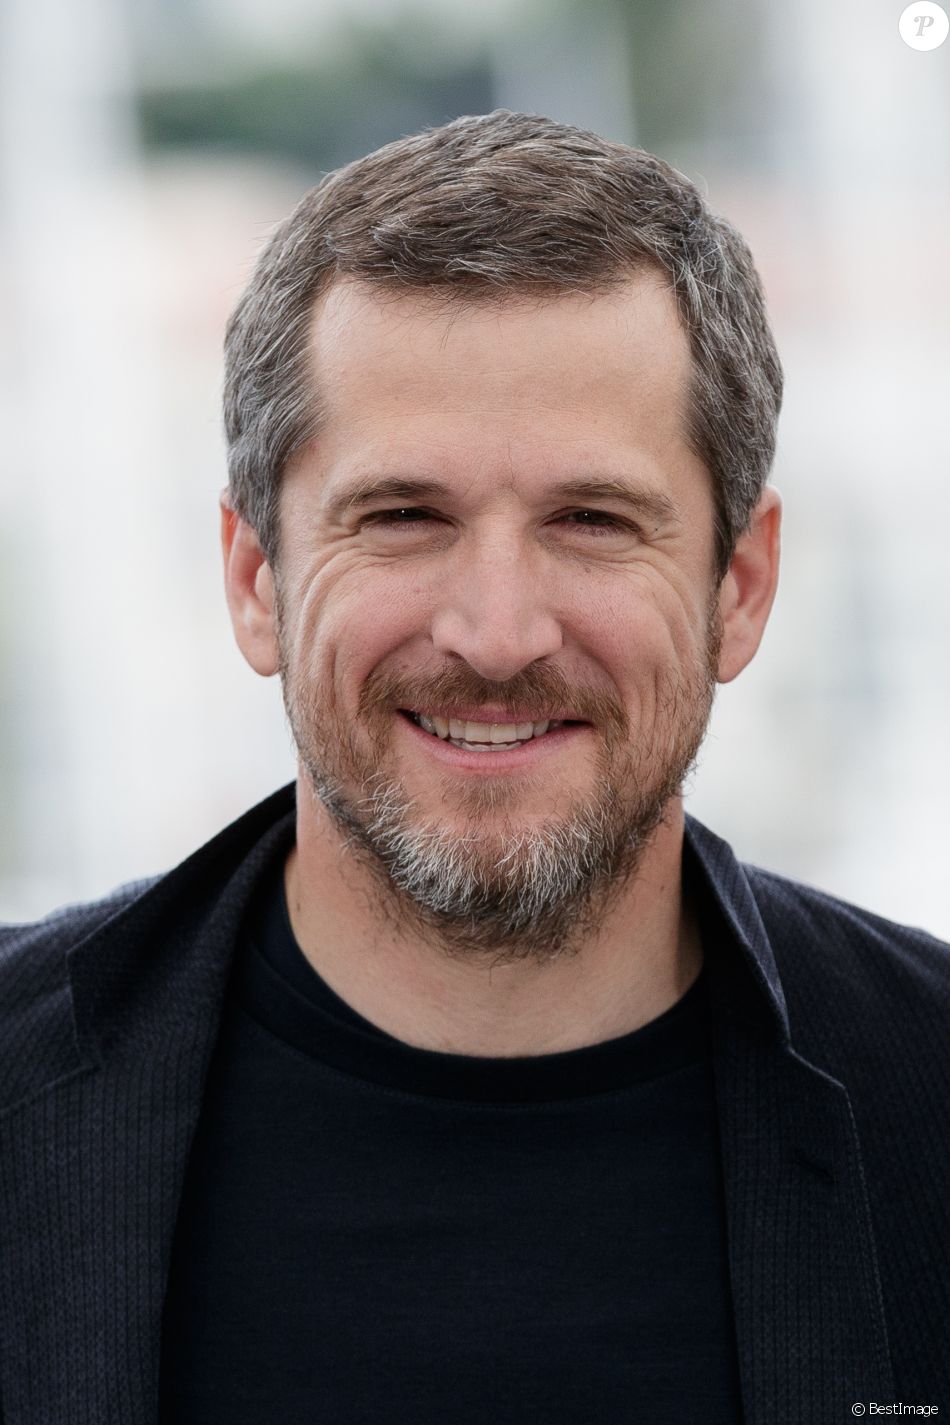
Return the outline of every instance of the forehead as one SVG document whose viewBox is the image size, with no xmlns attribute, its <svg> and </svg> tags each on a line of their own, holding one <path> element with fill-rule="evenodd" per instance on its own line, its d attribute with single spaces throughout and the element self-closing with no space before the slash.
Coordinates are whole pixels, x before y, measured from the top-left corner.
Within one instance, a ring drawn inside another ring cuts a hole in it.
<svg viewBox="0 0 950 1425">
<path fill-rule="evenodd" d="M 650 272 L 633 277 L 607 294 L 571 293 L 543 299 L 509 299 L 474 303 L 448 299 L 444 294 L 398 293 L 350 280 L 338 281 L 317 301 L 311 325 L 311 369 L 329 423 L 430 405 L 463 416 L 468 407 L 516 412 L 537 408 L 596 416 L 619 405 L 661 426 L 680 421 L 690 367 L 689 347 L 672 294 L 660 275 Z"/>
</svg>

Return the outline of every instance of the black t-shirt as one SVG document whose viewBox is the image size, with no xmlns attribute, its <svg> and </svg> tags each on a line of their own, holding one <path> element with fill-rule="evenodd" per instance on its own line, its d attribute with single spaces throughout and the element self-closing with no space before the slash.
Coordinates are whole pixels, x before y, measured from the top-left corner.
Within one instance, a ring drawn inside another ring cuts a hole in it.
<svg viewBox="0 0 950 1425">
<path fill-rule="evenodd" d="M 162 1422 L 196 1425 L 603 1425 L 642 1421 L 655 1425 L 735 1425 L 741 1418 L 704 973 L 670 1010 L 632 1034 L 569 1052 L 500 1060 L 411 1048 L 360 1017 L 319 978 L 295 942 L 287 913 L 280 860 L 262 882 L 237 956 L 181 1200 L 162 1330 Z"/>
</svg>

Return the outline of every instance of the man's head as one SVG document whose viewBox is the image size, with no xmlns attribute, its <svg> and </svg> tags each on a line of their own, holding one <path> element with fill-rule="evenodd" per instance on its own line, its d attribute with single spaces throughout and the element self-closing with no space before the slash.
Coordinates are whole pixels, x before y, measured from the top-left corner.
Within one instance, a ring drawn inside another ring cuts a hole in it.
<svg viewBox="0 0 950 1425">
<path fill-rule="evenodd" d="M 224 522 L 229 598 L 240 648 L 259 673 L 279 672 L 305 780 L 368 872 L 384 912 L 416 918 L 446 947 L 507 958 L 549 958 L 578 940 L 630 877 L 697 753 L 717 681 L 734 677 L 755 652 L 772 598 L 777 562 L 778 502 L 762 489 L 774 440 L 780 377 L 753 269 L 740 239 L 706 213 L 696 191 L 657 160 L 543 120 L 502 114 L 460 122 L 380 151 L 314 190 L 271 243 L 229 329 L 228 420 L 233 480 Z M 509 752 L 466 752 L 449 744 L 481 741 L 484 730 L 439 727 L 438 715 L 513 725 L 494 734 L 522 742 L 531 724 L 551 718 L 573 724 Z M 655 257 L 660 250 L 678 267 L 680 288 Z M 407 714 L 435 714 L 428 732 Z M 685 315 L 703 301 L 708 321 Z M 716 461 L 743 457 L 720 476 Z"/>
<path fill-rule="evenodd" d="M 227 327 L 224 405 L 231 494 L 235 507 L 254 527 L 272 567 L 279 550 L 279 488 L 285 462 L 319 430 L 327 393 L 309 358 L 310 318 L 316 298 L 338 279 L 349 276 L 372 286 L 380 295 L 417 293 L 486 306 L 515 299 L 608 291 L 644 270 L 658 272 L 673 294 L 692 357 L 683 421 L 686 438 L 709 472 L 715 497 L 717 568 L 724 574 L 736 538 L 746 525 L 772 465 L 783 378 L 752 256 L 735 228 L 711 212 L 692 183 L 655 156 L 542 117 L 496 111 L 398 140 L 328 176 L 304 198 L 271 238 Z"/>
</svg>

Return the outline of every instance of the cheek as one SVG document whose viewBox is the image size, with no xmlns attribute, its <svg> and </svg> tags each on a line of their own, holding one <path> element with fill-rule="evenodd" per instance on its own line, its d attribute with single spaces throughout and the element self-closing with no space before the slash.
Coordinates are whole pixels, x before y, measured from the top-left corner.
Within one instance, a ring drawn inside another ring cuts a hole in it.
<svg viewBox="0 0 950 1425">
<path fill-rule="evenodd" d="M 314 676 L 324 685 L 325 693 L 342 705 L 365 713 L 390 699 L 389 680 L 408 670 L 431 667 L 431 649 L 428 642 L 429 618 L 412 588 L 391 578 L 381 581 L 369 576 L 338 586 L 310 620 L 307 638 L 312 641 L 304 653 Z"/>
<path fill-rule="evenodd" d="M 653 597 L 630 600 L 614 609 L 610 633 L 599 638 L 605 660 L 622 695 L 631 719 L 644 732 L 654 724 L 663 725 L 682 703 L 683 696 L 695 697 L 705 679 L 708 658 L 706 616 L 672 590 L 653 591 Z"/>
<path fill-rule="evenodd" d="M 696 610 L 671 589 L 638 590 L 628 598 L 616 600 L 600 622 L 590 624 L 601 647 L 609 650 L 612 665 L 626 669 L 634 681 L 653 670 L 693 664 L 701 645 L 702 621 Z"/>
<path fill-rule="evenodd" d="M 406 605 L 404 595 L 380 587 L 371 569 L 329 554 L 297 568 L 286 598 L 286 639 L 300 665 L 314 667 L 325 661 L 335 649 L 378 644 L 385 635 L 386 625 L 394 622 L 396 614 Z"/>
</svg>

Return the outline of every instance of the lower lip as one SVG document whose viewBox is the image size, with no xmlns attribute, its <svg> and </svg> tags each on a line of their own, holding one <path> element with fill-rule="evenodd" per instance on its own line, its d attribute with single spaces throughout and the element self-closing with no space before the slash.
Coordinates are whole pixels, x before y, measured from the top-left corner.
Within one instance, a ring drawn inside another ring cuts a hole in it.
<svg viewBox="0 0 950 1425">
<path fill-rule="evenodd" d="M 474 752 L 453 746 L 451 742 L 430 734 L 411 720 L 406 714 L 399 712 L 397 717 L 417 740 L 424 744 L 430 755 L 452 768 L 485 775 L 528 767 L 557 752 L 593 730 L 586 724 L 562 726 L 530 740 L 518 747 L 503 751 L 487 752 Z"/>
</svg>

